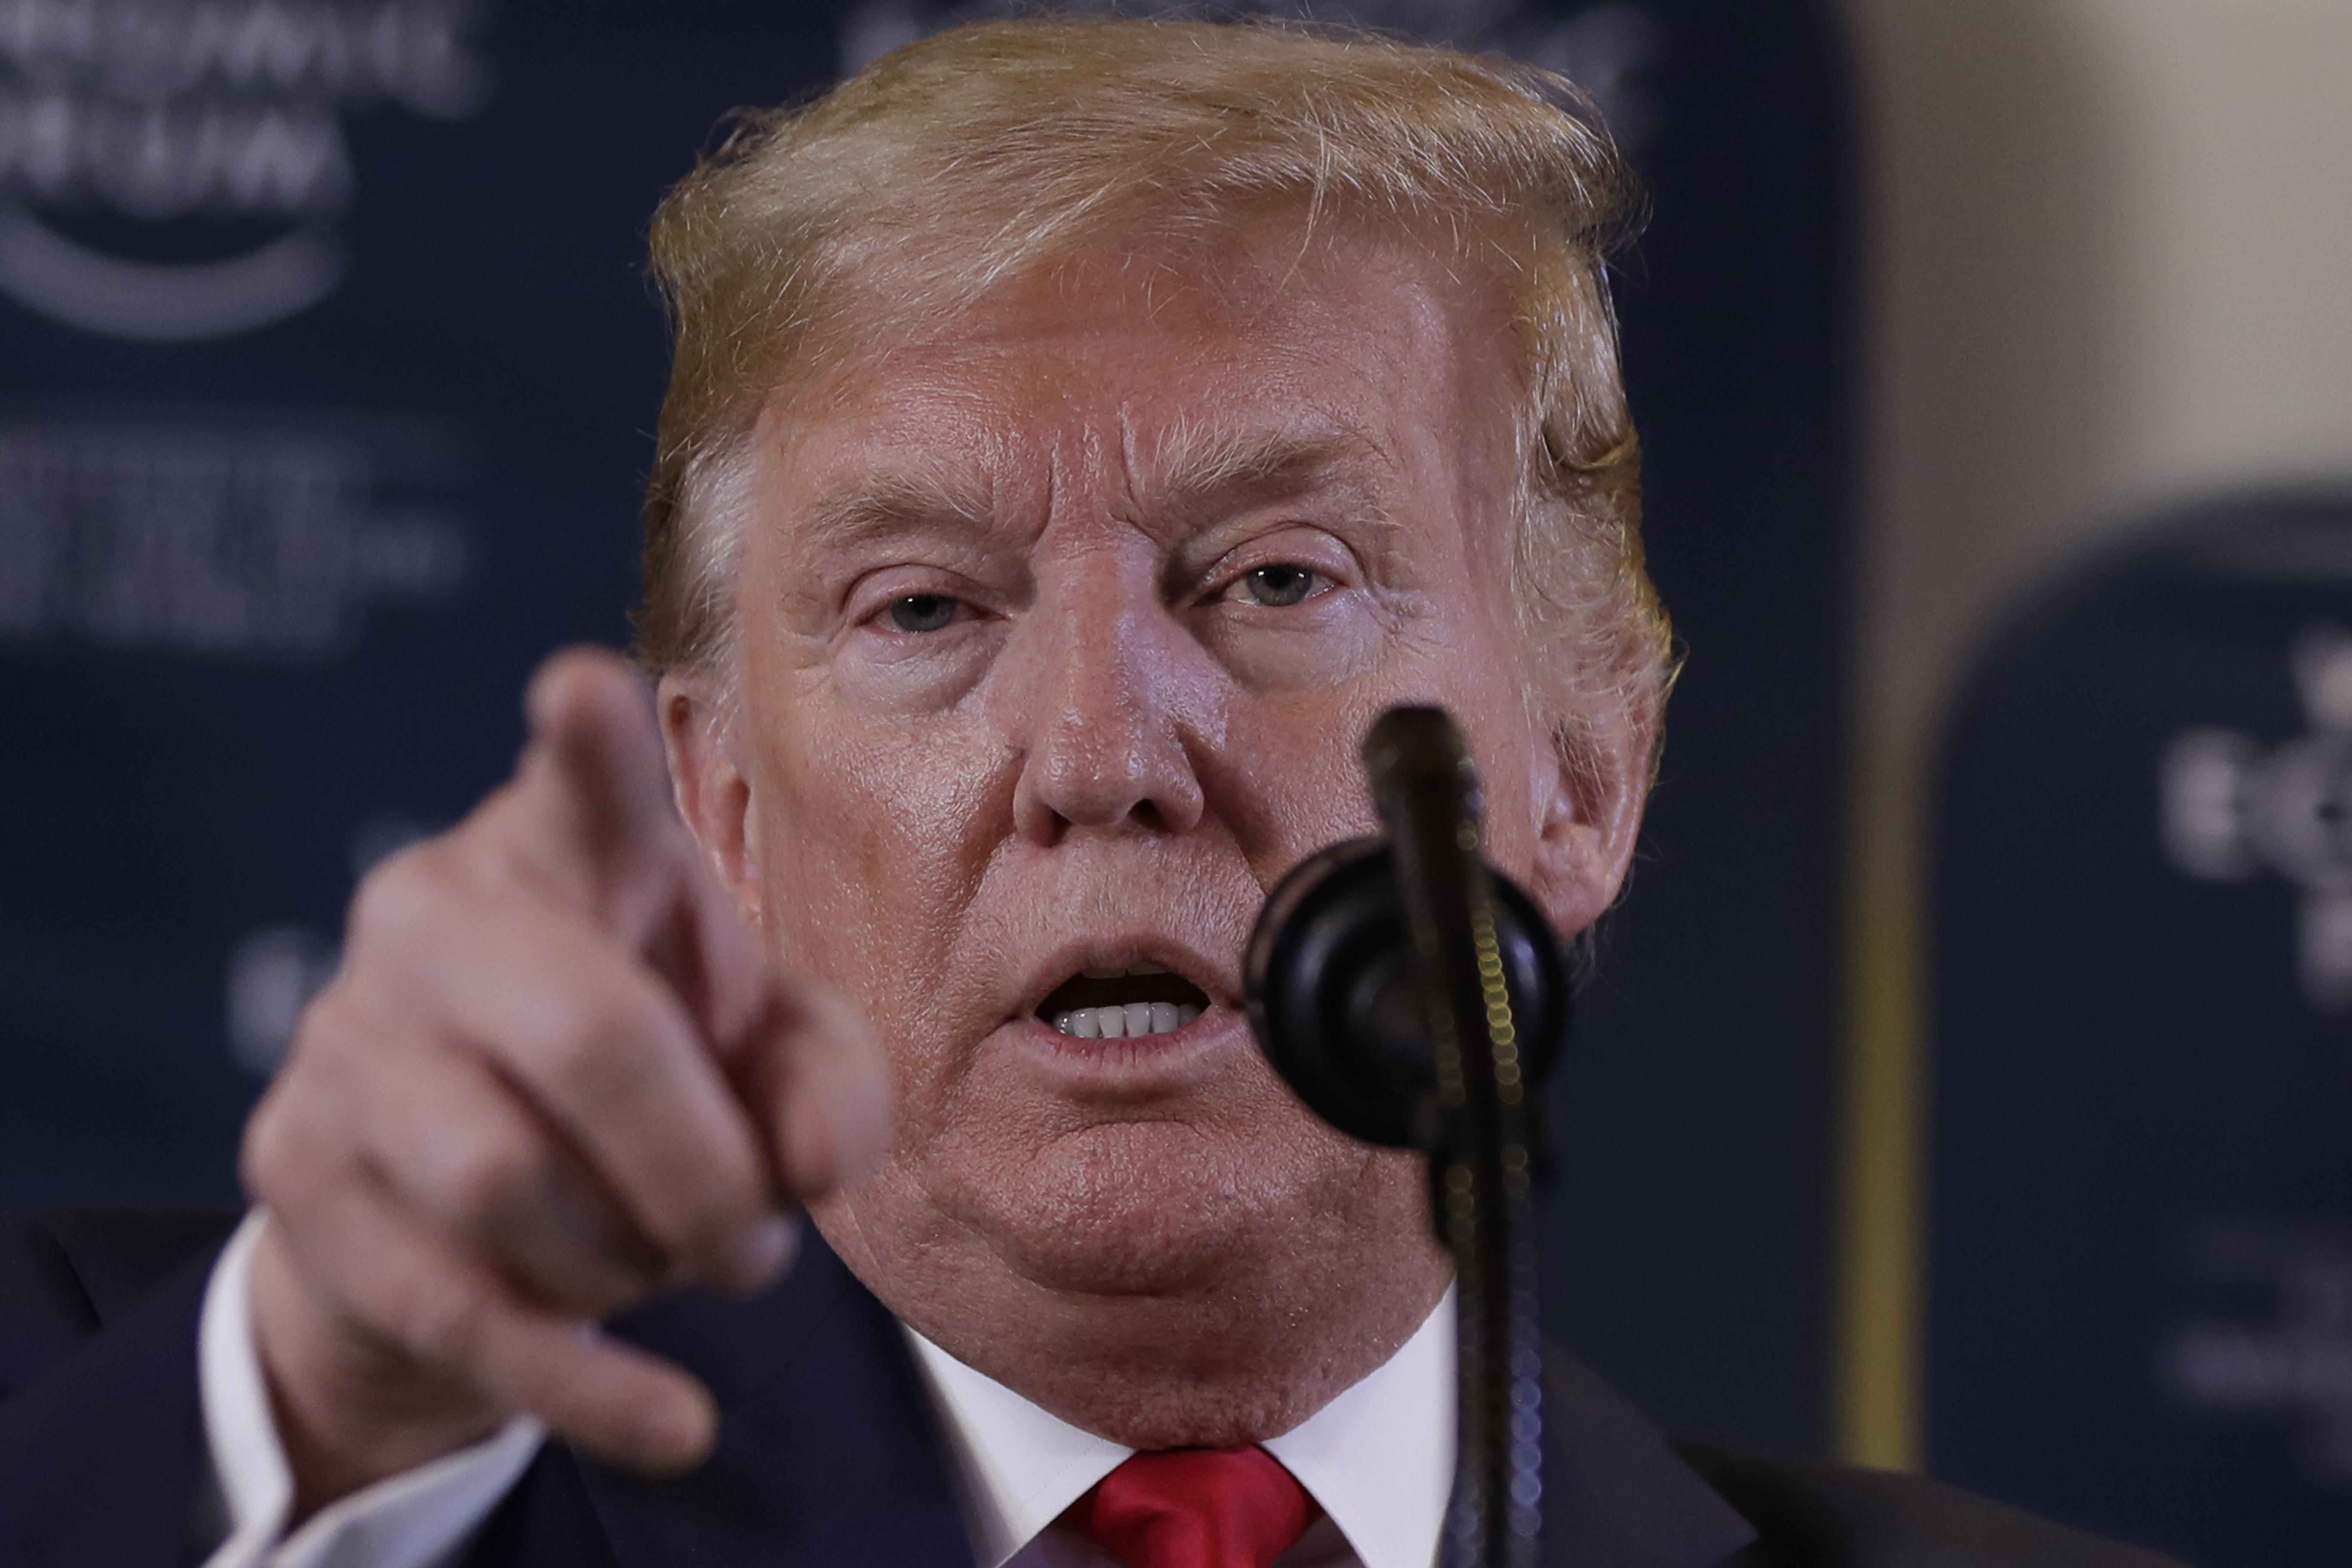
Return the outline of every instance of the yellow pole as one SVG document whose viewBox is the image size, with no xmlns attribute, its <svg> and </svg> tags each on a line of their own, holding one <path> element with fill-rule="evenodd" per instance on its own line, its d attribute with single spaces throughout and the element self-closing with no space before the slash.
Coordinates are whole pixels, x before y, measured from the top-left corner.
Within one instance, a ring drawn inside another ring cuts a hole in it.
<svg viewBox="0 0 2352 1568">
<path fill-rule="evenodd" d="M 1841 1454 L 1851 1462 L 1885 1468 L 1917 1469 L 1924 1458 L 1923 1333 L 1925 1136 L 1925 874 L 1916 768 L 1898 786 L 1859 790 L 1854 869 L 1849 889 L 1838 1299 L 1837 1432 Z"/>
</svg>

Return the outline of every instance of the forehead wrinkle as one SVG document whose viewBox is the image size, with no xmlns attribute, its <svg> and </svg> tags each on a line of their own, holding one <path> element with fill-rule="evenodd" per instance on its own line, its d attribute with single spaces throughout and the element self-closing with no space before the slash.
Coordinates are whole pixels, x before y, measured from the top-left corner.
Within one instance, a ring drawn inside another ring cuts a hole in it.
<svg viewBox="0 0 2352 1568">
<path fill-rule="evenodd" d="M 1034 500 L 1049 517 L 1068 478 L 1062 470 L 1072 460 L 1092 467 L 1083 449 L 1107 457 L 1106 446 L 1117 448 L 1115 482 L 1133 517 L 1150 511 L 1196 526 L 1248 507 L 1306 493 L 1331 480 L 1336 470 L 1360 458 L 1387 468 L 1391 455 L 1365 434 L 1338 423 L 1284 426 L 1221 425 L 1181 416 L 1147 437 L 1124 408 L 1108 442 L 1098 429 L 1075 432 L 1082 453 L 1052 452 L 1038 477 L 1046 493 Z M 1000 429 L 982 438 L 983 452 L 967 458 L 921 450 L 891 456 L 820 496 L 801 516 L 793 531 L 807 552 L 849 552 L 876 543 L 926 533 L 974 539 L 1003 531 L 1011 521 L 1002 514 L 999 468 L 1017 461 L 1017 440 Z M 1393 527 L 1388 508 L 1373 505 L 1372 520 Z M 1387 487 L 1350 479 L 1351 486 L 1378 493 Z"/>
</svg>

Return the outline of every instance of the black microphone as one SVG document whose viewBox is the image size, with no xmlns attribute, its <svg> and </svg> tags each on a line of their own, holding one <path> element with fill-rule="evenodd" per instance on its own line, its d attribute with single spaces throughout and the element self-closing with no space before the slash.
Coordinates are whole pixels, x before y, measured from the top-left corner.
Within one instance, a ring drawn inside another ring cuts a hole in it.
<svg viewBox="0 0 2352 1568">
<path fill-rule="evenodd" d="M 1365 837 L 1334 843 L 1300 862 L 1276 885 L 1255 926 L 1244 960 L 1244 997 L 1260 1047 L 1300 1100 L 1330 1125 L 1364 1142 L 1436 1152 L 1440 1142 L 1433 1042 L 1412 969 L 1411 942 L 1393 849 L 1386 839 Z M 1560 946 L 1528 894 L 1491 867 L 1487 868 L 1497 939 L 1528 1079 L 1539 1086 L 1561 1054 L 1570 1011 L 1568 967 Z"/>
<path fill-rule="evenodd" d="M 1307 1105 L 1340 1131 L 1363 1140 L 1427 1152 L 1435 1227 L 1455 1256 L 1460 1440 L 1444 1556 L 1453 1568 L 1534 1568 L 1540 1556 L 1542 1361 L 1532 1204 L 1535 1145 L 1532 1090 L 1559 1054 L 1570 1013 L 1568 969 L 1559 942 L 1535 903 L 1480 856 L 1482 800 L 1461 732 L 1440 708 L 1390 709 L 1369 731 L 1362 755 L 1387 839 L 1346 841 L 1309 857 L 1276 887 L 1254 931 L 1244 962 L 1244 995 L 1254 1030 L 1268 1058 Z"/>
</svg>

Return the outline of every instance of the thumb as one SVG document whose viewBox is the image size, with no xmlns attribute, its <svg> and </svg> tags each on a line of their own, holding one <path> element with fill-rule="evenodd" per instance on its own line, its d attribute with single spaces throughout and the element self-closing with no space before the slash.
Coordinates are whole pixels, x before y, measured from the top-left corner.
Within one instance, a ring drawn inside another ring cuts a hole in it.
<svg viewBox="0 0 2352 1568">
<path fill-rule="evenodd" d="M 881 1157 L 892 1131 L 893 1089 L 884 1053 L 863 1018 L 845 997 L 805 977 L 772 981 L 769 1009 L 733 1068 L 742 1098 L 769 1141 L 771 1159 L 788 1193 L 803 1202 L 821 1196 L 863 1175 Z"/>
</svg>

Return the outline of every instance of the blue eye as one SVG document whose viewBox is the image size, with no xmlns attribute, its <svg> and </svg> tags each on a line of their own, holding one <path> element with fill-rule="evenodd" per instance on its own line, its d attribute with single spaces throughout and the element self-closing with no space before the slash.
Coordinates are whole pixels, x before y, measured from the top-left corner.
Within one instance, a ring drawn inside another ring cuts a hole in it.
<svg viewBox="0 0 2352 1568">
<path fill-rule="evenodd" d="M 892 626 L 898 631 L 919 634 L 940 630 L 953 623 L 960 602 L 946 595 L 922 594 L 903 597 L 891 602 L 886 612 Z"/>
<path fill-rule="evenodd" d="M 1266 607 L 1285 607 L 1299 604 L 1308 597 L 1317 585 L 1319 575 L 1308 568 L 1290 563 L 1279 563 L 1252 569 L 1243 576 L 1242 584 L 1253 601 Z"/>
</svg>

